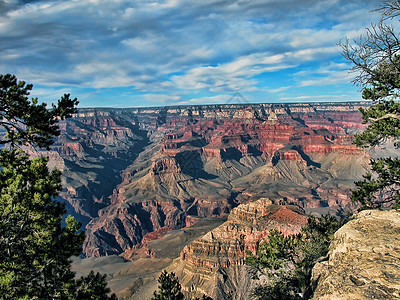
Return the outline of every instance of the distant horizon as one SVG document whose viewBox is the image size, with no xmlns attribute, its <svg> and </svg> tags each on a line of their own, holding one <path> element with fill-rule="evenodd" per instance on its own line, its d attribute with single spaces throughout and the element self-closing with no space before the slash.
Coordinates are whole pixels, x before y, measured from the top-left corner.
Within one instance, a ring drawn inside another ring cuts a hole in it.
<svg viewBox="0 0 400 300">
<path fill-rule="evenodd" d="M 265 0 L 213 0 L 201 1 L 179 0 L 96 1 L 54 0 L 0 0 L 0 74 L 13 73 L 18 79 L 35 85 L 31 95 L 46 103 L 53 103 L 65 93 L 77 98 L 83 107 L 144 107 L 186 105 L 203 105 L 229 102 L 234 95 L 240 93 L 249 103 L 274 102 L 279 103 L 321 101 L 362 101 L 359 88 L 350 83 L 356 74 L 348 73 L 351 67 L 341 54 L 340 41 L 356 39 L 373 23 L 377 23 L 380 18 L 379 12 L 373 10 L 379 8 L 380 2 L 375 0 L 306 0 L 302 1 L 292 0 L 273 1 Z"/>
<path fill-rule="evenodd" d="M 318 101 L 296 102 L 270 102 L 248 103 L 226 103 L 204 104 L 192 104 L 174 105 L 152 106 L 142 106 L 120 107 L 103 106 L 95 107 L 82 107 L 78 105 L 77 109 L 94 109 L 98 110 L 105 109 L 142 109 L 151 108 L 155 109 L 160 108 L 178 108 L 185 107 L 218 106 L 227 106 L 231 105 L 244 106 L 251 106 L 268 104 L 269 105 L 285 105 L 308 104 L 343 104 L 350 103 L 355 104 L 360 103 L 365 104 L 372 103 L 372 100 L 351 100 L 347 101 L 322 101 L 316 102 Z"/>
</svg>

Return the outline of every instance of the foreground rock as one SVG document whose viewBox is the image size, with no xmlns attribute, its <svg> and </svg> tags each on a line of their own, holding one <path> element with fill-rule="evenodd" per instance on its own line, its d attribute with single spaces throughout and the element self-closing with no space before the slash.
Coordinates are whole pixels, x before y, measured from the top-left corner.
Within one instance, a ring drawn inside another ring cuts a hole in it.
<svg viewBox="0 0 400 300">
<path fill-rule="evenodd" d="M 361 212 L 351 221 L 345 225 L 335 233 L 328 256 L 328 260 L 317 264 L 313 270 L 313 281 L 317 284 L 314 299 L 400 299 L 400 211 L 376 211 L 368 210 Z"/>
</svg>

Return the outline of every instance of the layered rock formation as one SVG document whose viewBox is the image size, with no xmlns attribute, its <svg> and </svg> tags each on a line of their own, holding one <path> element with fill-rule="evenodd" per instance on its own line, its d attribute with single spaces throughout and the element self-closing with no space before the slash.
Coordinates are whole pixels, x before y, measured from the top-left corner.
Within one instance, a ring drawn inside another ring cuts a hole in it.
<svg viewBox="0 0 400 300">
<path fill-rule="evenodd" d="M 366 103 L 330 103 L 324 104 L 271 104 L 221 105 L 123 109 L 82 109 L 72 118 L 62 124 L 62 132 L 51 153 L 52 163 L 63 170 L 63 184 L 65 188 L 60 197 L 68 203 L 68 208 L 87 228 L 87 240 L 84 250 L 87 257 L 125 253 L 124 257 L 132 259 L 144 236 L 154 231 L 177 229 L 186 226 L 188 216 L 203 217 L 227 217 L 230 211 L 239 204 L 263 197 L 283 198 L 286 204 L 297 204 L 309 212 L 326 213 L 353 209 L 349 200 L 350 190 L 354 181 L 360 179 L 369 161 L 369 154 L 351 144 L 352 135 L 363 127 L 358 109 Z"/>
<path fill-rule="evenodd" d="M 354 218 L 335 233 L 326 261 L 316 264 L 313 270 L 313 280 L 316 287 L 313 299 L 400 299 L 400 211 L 389 211 L 367 210 L 359 213 Z"/>
<path fill-rule="evenodd" d="M 240 205 L 232 210 L 226 222 L 188 245 L 181 251 L 180 260 L 170 267 L 178 275 L 184 291 L 191 297 L 200 297 L 204 293 L 215 299 L 250 299 L 250 291 L 254 284 L 250 279 L 249 268 L 243 264 L 248 251 L 255 254 L 261 242 L 268 239 L 270 229 L 276 229 L 286 235 L 299 233 L 301 229 L 307 222 L 307 218 L 299 206 L 279 205 L 284 202 L 283 198 L 273 201 L 263 198 L 256 201 Z"/>
<path fill-rule="evenodd" d="M 299 233 L 302 226 L 306 225 L 307 219 L 300 207 L 275 204 L 269 199 L 263 198 L 256 201 L 240 205 L 232 210 L 226 223 L 213 230 L 184 248 L 180 256 L 182 260 L 191 264 L 197 267 L 203 267 L 214 270 L 231 266 L 243 265 L 246 252 L 251 251 L 254 255 L 258 248 L 259 243 L 267 237 L 271 229 L 276 229 L 286 235 Z"/>
</svg>

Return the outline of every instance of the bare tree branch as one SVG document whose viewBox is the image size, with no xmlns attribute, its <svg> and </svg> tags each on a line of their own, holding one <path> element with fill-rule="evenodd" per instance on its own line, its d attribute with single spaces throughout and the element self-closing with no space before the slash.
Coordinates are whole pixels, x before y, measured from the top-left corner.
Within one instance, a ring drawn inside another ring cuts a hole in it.
<svg viewBox="0 0 400 300">
<path fill-rule="evenodd" d="M 393 114 L 389 113 L 381 117 L 377 118 L 368 118 L 369 121 L 374 122 L 378 122 L 378 121 L 391 118 L 400 119 L 400 115 L 398 114 Z"/>
</svg>

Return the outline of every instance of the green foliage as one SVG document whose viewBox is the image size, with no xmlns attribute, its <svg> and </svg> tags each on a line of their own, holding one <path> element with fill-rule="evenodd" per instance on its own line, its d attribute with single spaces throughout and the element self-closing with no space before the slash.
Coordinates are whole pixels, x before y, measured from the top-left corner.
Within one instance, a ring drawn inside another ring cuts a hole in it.
<svg viewBox="0 0 400 300">
<path fill-rule="evenodd" d="M 41 148 L 48 148 L 53 142 L 53 137 L 59 135 L 58 121 L 72 116 L 70 115 L 76 112 L 77 99 L 70 99 L 70 95 L 66 94 L 58 101 L 57 105 L 52 104 L 52 109 L 47 109 L 45 102 L 38 105 L 38 98 L 28 99 L 33 86 L 29 84 L 26 85 L 24 81 L 17 81 L 16 77 L 10 74 L 4 75 L 0 75 L 0 126 L 4 128 L 6 133 L 0 144 L 9 144 L 13 147 L 17 145 L 29 144 Z"/>
<path fill-rule="evenodd" d="M 262 286 L 260 285 L 255 287 L 252 291 L 251 296 L 258 299 L 267 300 L 299 300 L 303 298 L 294 292 L 293 285 L 297 283 L 291 281 L 291 277 L 286 277 L 274 282 L 267 285 Z"/>
<path fill-rule="evenodd" d="M 343 225 L 344 221 L 338 220 L 334 217 L 330 216 L 325 216 L 319 219 L 310 217 L 307 225 L 302 228 L 301 234 L 285 236 L 276 230 L 271 230 L 268 240 L 261 244 L 255 257 L 250 252 L 246 258 L 246 264 L 252 268 L 254 278 L 258 279 L 261 274 L 268 276 L 268 283 L 265 285 L 258 285 L 252 292 L 252 296 L 258 299 L 308 299 L 309 295 L 308 289 L 310 284 L 311 272 L 313 267 L 320 257 L 325 256 L 329 249 L 330 241 L 335 231 Z"/>
<path fill-rule="evenodd" d="M 400 104 L 398 100 L 400 88 L 400 41 L 394 27 L 384 23 L 389 19 L 397 19 L 400 15 L 400 1 L 384 1 L 380 9 L 382 13 L 382 18 L 379 24 L 371 26 L 360 40 L 342 44 L 343 54 L 345 58 L 353 64 L 352 70 L 358 73 L 353 82 L 362 86 L 363 99 L 372 100 L 373 104 L 367 109 L 361 109 L 364 122 L 369 124 L 366 130 L 360 134 L 355 136 L 354 143 L 359 146 L 366 147 L 373 147 L 384 144 L 393 143 L 396 148 L 400 147 L 399 141 L 400 133 Z M 352 201 L 360 203 L 361 209 L 388 207 L 400 208 L 400 195 L 399 158 L 394 157 L 371 160 L 372 172 L 365 175 L 363 180 L 355 183 L 358 189 L 352 192 Z"/>
<path fill-rule="evenodd" d="M 169 273 L 165 270 L 161 273 L 161 274 L 158 279 L 159 286 L 159 290 L 154 292 L 152 299 L 153 300 L 177 300 L 184 299 L 184 295 L 181 291 L 181 286 L 178 280 L 173 272 Z"/>
<path fill-rule="evenodd" d="M 400 201 L 400 161 L 398 157 L 387 157 L 389 158 L 370 159 L 371 171 L 363 176 L 364 180 L 356 182 L 357 189 L 352 192 L 352 200 L 360 204 L 360 209 L 374 209 L 386 206 L 392 206 L 399 209 Z M 398 138 L 400 135 L 400 118 L 385 116 L 393 116 L 400 115 L 400 103 L 393 100 L 381 101 L 371 106 L 367 110 L 362 109 L 363 118 L 366 123 L 371 121 L 366 130 L 360 134 L 355 136 L 354 143 L 359 146 L 366 147 L 372 147 L 392 141 L 395 147 L 399 149 Z"/>
<path fill-rule="evenodd" d="M 255 278 L 257 278 L 257 272 L 263 273 L 263 270 L 281 270 L 284 264 L 289 262 L 293 262 L 296 254 L 295 251 L 296 246 L 300 240 L 299 238 L 300 236 L 293 235 L 285 236 L 276 229 L 272 229 L 268 237 L 268 241 L 261 244 L 257 252 L 257 257 L 254 256 L 249 252 L 245 262 L 256 270 Z"/>
<path fill-rule="evenodd" d="M 399 208 L 400 200 L 400 192 L 399 188 L 400 180 L 400 158 L 382 158 L 378 159 L 371 159 L 371 164 L 372 170 L 375 174 L 374 178 L 371 172 L 363 176 L 365 180 L 356 182 L 357 190 L 352 191 L 352 200 L 361 203 L 361 209 L 374 208 L 379 208 L 386 204 L 386 203 L 393 204 L 393 208 Z"/>
<path fill-rule="evenodd" d="M 57 122 L 71 115 L 76 109 L 77 99 L 71 100 L 67 94 L 51 110 L 47 110 L 44 104 L 37 105 L 37 99 L 27 100 L 32 86 L 16 80 L 14 75 L 0 75 L 0 113 L 2 117 L 0 124 L 6 133 L 0 140 L 0 144 L 8 145 L 10 149 L 3 149 L 0 153 L 0 299 L 117 299 L 106 295 L 111 291 L 106 287 L 105 276 L 92 273 L 78 280 L 74 279 L 75 273 L 71 271 L 71 256 L 79 255 L 85 237 L 84 232 L 78 232 L 80 226 L 71 215 L 66 218 L 66 226 L 62 227 L 62 218 L 66 211 L 64 205 L 54 200 L 61 189 L 60 171 L 56 170 L 50 171 L 47 166 L 48 158 L 37 158 L 32 160 L 17 146 L 26 144 L 37 147 L 49 147 L 53 142 L 53 137 L 59 134 Z"/>
<path fill-rule="evenodd" d="M 363 98 L 369 100 L 378 101 L 392 96 L 398 97 L 398 90 L 400 87 L 400 80 L 398 71 L 400 68 L 400 57 L 398 54 L 394 54 L 391 59 L 383 60 L 378 63 L 376 67 L 371 67 L 372 71 L 368 79 L 368 86 L 364 86 L 362 93 Z M 382 30 L 381 34 L 385 32 Z M 379 45 L 372 45 L 375 47 Z"/>
<path fill-rule="evenodd" d="M 339 219 L 333 216 L 326 215 L 319 218 L 309 217 L 307 225 L 302 228 L 302 232 L 299 244 L 298 242 L 297 253 L 299 258 L 296 264 L 296 276 L 297 283 L 300 289 L 301 293 L 305 293 L 309 287 L 310 283 L 312 269 L 318 260 L 322 257 L 326 256 L 329 250 L 331 240 L 334 234 L 339 228 L 345 224 L 347 218 L 341 218 Z M 307 292 L 303 297 L 308 297 Z"/>
<path fill-rule="evenodd" d="M 390 117 L 384 117 L 392 115 L 393 116 L 400 115 L 400 103 L 392 100 L 378 102 L 366 109 L 360 109 L 363 117 L 364 123 L 370 123 L 365 131 L 360 134 L 355 136 L 354 143 L 361 147 L 373 147 L 383 143 L 392 141 L 396 142 L 396 140 L 400 135 L 400 118 Z"/>
<path fill-rule="evenodd" d="M 66 228 L 61 228 L 62 215 L 65 211 L 63 205 L 51 199 L 57 196 L 60 186 L 60 175 L 58 171 L 49 172 L 46 158 L 40 158 L 30 161 L 28 156 L 17 150 L 3 150 L 0 155 L 0 186 L 1 190 L 0 199 L 0 277 L 10 278 L 8 284 L 0 286 L 0 294 L 9 295 L 11 299 L 26 296 L 32 297 L 36 296 L 44 299 L 49 298 L 62 288 L 63 283 L 72 279 L 74 275 L 69 269 L 70 264 L 69 257 L 80 254 L 82 244 L 84 240 L 84 233 L 76 233 L 79 226 L 72 217 L 68 218 Z"/>
<path fill-rule="evenodd" d="M 110 290 L 107 286 L 106 279 L 106 275 L 102 275 L 98 273 L 91 271 L 88 275 L 77 280 L 73 287 L 75 288 L 70 289 L 69 299 L 80 300 L 118 300 L 114 293 L 110 296 L 106 296 L 109 292 L 110 294 Z"/>
<path fill-rule="evenodd" d="M 268 242 L 263 242 L 260 246 L 257 252 L 257 256 L 254 256 L 250 251 L 244 262 L 252 268 L 253 279 L 259 279 L 259 274 L 267 275 L 269 279 L 269 284 L 264 286 L 258 286 L 252 291 L 252 295 L 260 299 L 298 299 L 296 294 L 297 290 L 292 288 L 296 284 L 295 279 L 295 269 L 294 267 L 297 257 L 296 249 L 301 241 L 301 235 L 293 235 L 285 236 L 275 229 L 272 229 L 268 237 Z"/>
</svg>

